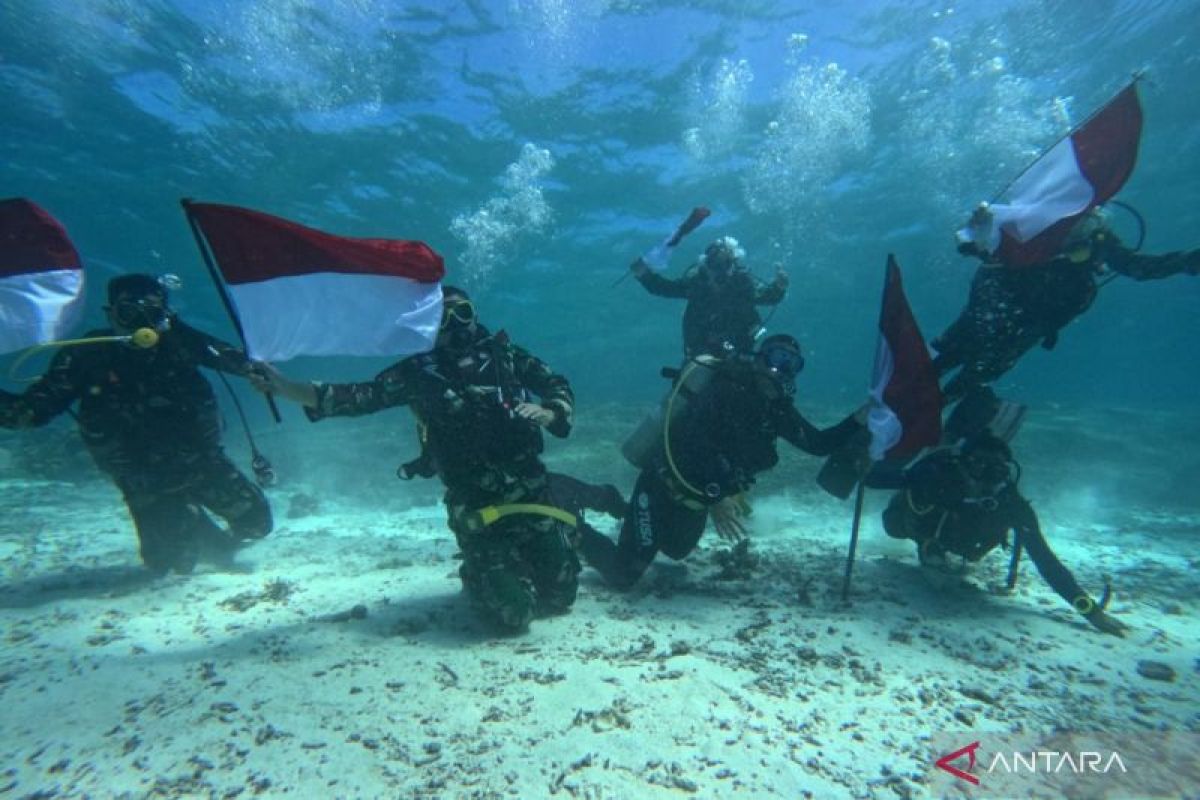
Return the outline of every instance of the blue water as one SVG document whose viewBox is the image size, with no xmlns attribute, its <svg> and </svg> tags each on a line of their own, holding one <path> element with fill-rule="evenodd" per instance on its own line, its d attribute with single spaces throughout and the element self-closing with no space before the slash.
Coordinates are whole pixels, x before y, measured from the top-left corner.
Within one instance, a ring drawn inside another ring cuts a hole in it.
<svg viewBox="0 0 1200 800">
<path fill-rule="evenodd" d="M 820 462 L 784 447 L 782 463 L 756 486 L 754 551 L 763 561 L 739 581 L 721 577 L 724 551 L 712 532 L 684 567 L 659 563 L 634 595 L 611 592 L 588 570 L 574 611 L 513 640 L 480 637 L 466 612 L 436 481 L 398 483 L 391 472 L 417 450 L 406 411 L 310 426 L 293 406 L 276 426 L 258 395 L 235 381 L 255 434 L 282 478 L 270 494 L 278 529 L 241 557 L 247 574 L 212 571 L 152 583 L 138 565 L 134 530 L 118 494 L 83 454 L 69 417 L 48 429 L 0 434 L 1 795 L 160 797 L 654 797 L 939 796 L 927 782 L 930 734 L 948 730 L 1131 730 L 1130 745 L 1159 730 L 1197 730 L 1197 432 L 1199 279 L 1180 276 L 1162 282 L 1113 281 L 1052 352 L 1032 351 L 998 386 L 1032 408 L 1017 445 L 1028 495 L 1053 546 L 1090 592 L 1113 579 L 1116 613 L 1135 630 L 1123 641 L 1093 633 L 1026 567 L 1014 597 L 987 593 L 1007 565 L 996 553 L 965 580 L 940 583 L 917 570 L 914 552 L 879 529 L 883 493 L 868 495 L 853 608 L 838 601 L 849 506 L 820 494 L 812 480 Z M 101 323 L 102 285 L 119 272 L 177 273 L 184 282 L 172 302 L 192 325 L 235 339 L 178 204 L 181 198 L 248 206 L 342 235 L 424 239 L 446 257 L 449 281 L 472 291 L 482 318 L 568 375 L 579 399 L 574 436 L 547 445 L 550 465 L 629 489 L 635 474 L 616 446 L 666 388 L 658 368 L 679 362 L 682 304 L 650 296 L 624 273 L 699 204 L 714 212 L 674 257 L 676 275 L 718 235 L 737 236 L 759 278 L 786 266 L 792 286 L 769 328 L 798 335 L 806 354 L 797 405 L 823 426 L 862 403 L 872 361 L 885 256 L 895 252 L 926 338 L 936 336 L 962 308 L 975 263 L 955 254 L 953 234 L 969 212 L 1140 71 L 1145 124 L 1137 169 L 1119 197 L 1145 215 L 1147 253 L 1200 247 L 1200 2 L 1089 0 L 894 1 L 638 0 L 0 0 L 0 197 L 28 196 L 62 220 L 87 264 L 89 327 Z M 390 360 L 300 358 L 281 367 L 296 378 L 365 380 Z M 232 407 L 219 387 L 233 460 L 250 462 Z M 370 608 L 370 619 L 341 626 L 308 623 L 357 603 Z M 1152 683 L 1137 672 L 1145 657 L 1169 663 L 1178 682 Z M 1135 239 L 1133 218 L 1115 211 L 1118 232 Z M 1002 699 L 972 704 L 964 686 Z M 263 600 L 273 581 L 294 594 Z"/>
<path fill-rule="evenodd" d="M 483 315 L 571 376 L 584 399 L 649 401 L 662 390 L 656 366 L 676 360 L 681 306 L 647 296 L 632 280 L 612 288 L 633 257 L 667 233 L 695 205 L 709 205 L 715 214 L 675 255 L 679 270 L 716 234 L 734 234 L 762 278 L 782 262 L 793 274 L 792 290 L 770 327 L 798 334 L 810 355 L 802 390 L 813 399 L 842 403 L 860 397 L 869 367 L 882 268 L 887 251 L 897 253 L 918 318 L 931 338 L 962 305 L 973 265 L 953 252 L 952 233 L 975 202 L 991 196 L 1036 154 L 1143 68 L 1146 124 L 1138 168 L 1120 197 L 1138 207 L 1149 222 L 1148 252 L 1196 246 L 1200 127 L 1193 102 L 1200 71 L 1195 2 L 789 3 L 748 2 L 636 3 L 607 0 L 501 0 L 473 3 L 297 2 L 60 2 L 7 0 L 0 13 L 0 194 L 33 198 L 63 220 L 88 264 L 94 318 L 104 279 L 123 270 L 174 271 L 186 282 L 178 304 L 199 325 L 232 337 L 177 204 L 181 196 L 250 206 L 339 233 L 425 239 L 446 256 L 451 280 L 477 291 Z M 1164 283 L 1114 282 L 1051 354 L 1031 353 L 1003 386 L 1030 402 L 1187 406 L 1197 390 L 1193 311 L 1200 300 L 1200 282 L 1183 278 Z M 294 364 L 306 377 L 355 377 L 372 373 L 383 361 Z"/>
</svg>

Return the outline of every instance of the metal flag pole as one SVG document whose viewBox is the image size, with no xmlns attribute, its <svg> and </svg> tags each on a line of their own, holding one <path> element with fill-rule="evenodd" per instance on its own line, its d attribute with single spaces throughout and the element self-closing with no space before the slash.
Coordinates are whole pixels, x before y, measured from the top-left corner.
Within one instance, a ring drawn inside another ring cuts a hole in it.
<svg viewBox="0 0 1200 800">
<path fill-rule="evenodd" d="M 856 495 L 851 534 L 847 557 L 842 590 L 842 603 L 849 603 L 849 596 L 853 566 L 855 557 L 865 492 L 864 482 L 860 480 L 857 485 Z"/>
<path fill-rule="evenodd" d="M 1022 544 L 1019 537 L 1014 536 L 1014 540 L 1006 582 L 1006 588 L 1010 591 L 1014 589 L 1017 583 L 1020 561 L 1022 554 Z"/>
<path fill-rule="evenodd" d="M 217 272 L 214 261 L 198 224 L 191 212 L 191 199 L 183 198 L 181 203 L 206 267 L 245 351 L 246 341 L 243 327 L 226 289 Z M 273 485 L 276 481 L 276 475 L 270 461 L 258 450 L 240 402 L 224 374 L 218 371 L 218 375 L 229 392 L 242 424 L 252 455 L 251 467 L 259 484 L 264 487 Z M 268 393 L 265 397 L 276 424 L 281 422 L 281 417 L 273 396 Z"/>
<path fill-rule="evenodd" d="M 192 213 L 191 207 L 192 203 L 191 198 L 184 198 L 180 200 L 203 260 L 220 298 L 240 340 L 246 349 L 246 338 L 242 324 L 226 288 L 216 268 L 215 263 L 202 232 Z M 274 418 L 277 423 L 281 422 L 281 417 L 274 399 L 273 395 L 268 393 L 265 397 Z"/>
</svg>

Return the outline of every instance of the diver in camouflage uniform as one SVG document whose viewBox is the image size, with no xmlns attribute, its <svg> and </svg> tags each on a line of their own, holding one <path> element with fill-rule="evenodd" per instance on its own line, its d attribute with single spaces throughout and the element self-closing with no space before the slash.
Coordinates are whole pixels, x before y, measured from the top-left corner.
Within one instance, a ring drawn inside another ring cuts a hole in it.
<svg viewBox="0 0 1200 800">
<path fill-rule="evenodd" d="M 64 347 L 56 354 L 47 372 L 20 396 L 0 391 L 0 428 L 40 427 L 78 402 L 76 417 L 84 441 L 97 466 L 111 477 L 122 493 L 138 532 L 142 560 L 153 572 L 190 572 L 200 557 L 227 565 L 242 542 L 267 536 L 272 527 L 271 511 L 263 492 L 231 463 L 220 444 L 220 419 L 215 395 L 198 366 L 245 377 L 252 363 L 236 348 L 184 324 L 167 306 L 167 289 L 153 276 L 132 273 L 109 281 L 106 311 L 112 328 L 89 332 L 88 337 L 125 337 L 80 347 Z M 228 531 L 215 524 L 208 511 L 226 520 Z M 135 331 L 148 337 L 135 345 Z"/>
<path fill-rule="evenodd" d="M 445 286 L 443 317 L 434 350 L 403 359 L 367 382 L 339 384 L 293 382 L 271 369 L 256 383 L 260 390 L 274 392 L 301 403 L 312 421 L 331 416 L 357 416 L 408 404 L 424 428 L 424 446 L 446 489 L 444 501 L 463 559 L 460 576 L 473 605 L 505 631 L 523 631 L 535 616 L 567 612 L 575 600 L 580 566 L 572 545 L 578 516 L 554 504 L 546 469 L 539 457 L 543 447 L 541 427 L 558 437 L 566 437 L 571 429 L 574 397 L 566 379 L 500 333 L 491 334 L 476 318 L 474 307 L 464 291 Z"/>
<path fill-rule="evenodd" d="M 1139 281 L 1156 280 L 1183 273 L 1195 276 L 1200 272 L 1200 249 L 1156 255 L 1140 254 L 1125 246 L 1096 211 L 1084 217 L 1074 228 L 1059 253 L 1046 262 L 1022 266 L 1009 266 L 969 244 L 960 247 L 960 253 L 984 257 L 972 282 L 968 304 L 947 330 L 930 343 L 938 353 L 933 362 L 940 375 L 962 368 L 943 388 L 948 403 L 1006 374 L 1023 355 L 1039 343 L 1048 351 L 1056 345 L 1059 332 L 1092 305 L 1100 288 L 1111 276 L 1124 275 Z"/>
</svg>

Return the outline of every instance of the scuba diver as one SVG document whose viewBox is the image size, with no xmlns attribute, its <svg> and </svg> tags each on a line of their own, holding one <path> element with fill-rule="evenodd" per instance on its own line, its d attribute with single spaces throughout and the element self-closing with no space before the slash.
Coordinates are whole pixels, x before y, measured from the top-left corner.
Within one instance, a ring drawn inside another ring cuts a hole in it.
<svg viewBox="0 0 1200 800">
<path fill-rule="evenodd" d="M 734 237 L 724 236 L 711 243 L 697 262 L 679 279 L 667 278 L 657 272 L 649 254 L 634 261 L 631 268 L 638 281 L 652 294 L 670 298 L 685 298 L 687 302 L 683 318 L 683 337 L 685 356 L 690 359 L 703 353 L 723 357 L 736 353 L 750 353 L 761 330 L 762 320 L 755 306 L 780 304 L 788 286 L 788 274 L 780 267 L 772 283 L 762 286 L 742 263 L 745 253 Z"/>
<path fill-rule="evenodd" d="M 412 475 L 431 467 L 446 486 L 444 502 L 463 560 L 459 577 L 475 609 L 506 632 L 523 632 L 534 617 L 567 612 L 575 600 L 580 567 L 572 542 L 581 521 L 569 503 L 557 504 L 546 469 L 539 457 L 543 449 L 542 428 L 559 438 L 567 437 L 571 429 L 574 399 L 568 380 L 510 340 L 503 330 L 494 334 L 478 321 L 474 305 L 462 289 L 444 286 L 441 324 L 433 351 L 407 357 L 366 382 L 337 384 L 295 382 L 268 366 L 254 383 L 260 391 L 277 393 L 302 404 L 313 422 L 332 416 L 358 416 L 397 406 L 410 406 L 424 430 L 425 464 L 409 462 Z"/>
<path fill-rule="evenodd" d="M 1093 600 L 1052 552 L 1043 535 L 1034 508 L 1017 490 L 1020 470 L 1006 442 L 983 429 L 958 444 L 933 451 L 909 467 L 893 486 L 872 482 L 873 488 L 900 488 L 883 513 L 884 528 L 889 537 L 914 540 L 921 565 L 942 566 L 951 552 L 972 563 L 980 560 L 998 546 L 1013 548 L 1007 588 L 1014 588 L 1021 550 L 1027 551 L 1044 580 L 1096 629 L 1111 635 L 1124 636 L 1128 627 L 1106 613 L 1108 588 L 1100 602 Z M 1015 532 L 1013 544 L 1008 543 L 1008 530 Z"/>
<path fill-rule="evenodd" d="M 797 448 L 813 455 L 827 455 L 864 427 L 865 407 L 831 428 L 820 430 L 802 417 L 794 405 L 795 379 L 804 364 L 799 344 L 791 335 L 768 336 L 755 353 L 722 359 L 700 354 L 674 376 L 674 384 L 659 418 L 649 417 L 626 444 L 625 455 L 641 469 L 616 543 L 593 529 L 581 531 L 579 552 L 611 585 L 622 590 L 633 586 L 659 552 L 680 561 L 696 548 L 711 514 L 720 537 L 738 541 L 746 535 L 743 519 L 750 511 L 743 494 L 755 483 L 755 476 L 777 464 L 776 438 L 782 437 Z"/>
<path fill-rule="evenodd" d="M 1057 255 L 1045 262 L 1024 266 L 1007 265 L 996 256 L 989 256 L 974 241 L 962 240 L 958 252 L 983 259 L 972 281 L 968 303 L 955 321 L 930 344 L 938 354 L 933 361 L 940 376 L 959 370 L 943 387 L 948 403 L 960 397 L 976 386 L 991 383 L 1009 371 L 1024 354 L 1039 343 L 1048 351 L 1056 345 L 1060 331 L 1092 305 L 1100 287 L 1120 274 L 1140 281 L 1160 279 L 1181 273 L 1196 276 L 1200 271 L 1200 249 L 1156 255 L 1141 254 L 1123 244 L 1109 226 L 1103 213 L 1098 207 L 1077 222 Z M 987 224 L 987 209 L 983 206 L 975 215 L 972 225 Z"/>
<path fill-rule="evenodd" d="M 115 277 L 108 283 L 106 312 L 111 328 L 89 332 L 86 339 L 62 343 L 46 372 L 20 396 L 0 391 L 0 428 L 40 427 L 63 412 L 73 413 L 91 458 L 118 486 L 135 524 L 143 563 L 154 573 L 189 573 L 200 559 L 227 566 L 241 545 L 265 536 L 272 530 L 272 515 L 264 492 L 236 468 L 225 454 L 220 441 L 220 419 L 216 396 L 198 367 L 246 377 L 255 367 L 241 350 L 185 324 L 168 306 L 168 289 L 161 279 L 141 273 Z M 229 528 L 220 527 L 209 514 L 222 518 Z"/>
</svg>

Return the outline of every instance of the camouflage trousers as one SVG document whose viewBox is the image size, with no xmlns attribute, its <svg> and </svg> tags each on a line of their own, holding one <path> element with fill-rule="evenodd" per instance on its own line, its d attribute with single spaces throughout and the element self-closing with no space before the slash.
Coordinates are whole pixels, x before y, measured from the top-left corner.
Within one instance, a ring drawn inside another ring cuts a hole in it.
<svg viewBox="0 0 1200 800">
<path fill-rule="evenodd" d="M 271 509 L 261 489 L 244 475 L 222 452 L 185 454 L 177 463 L 148 465 L 143 469 L 114 476 L 137 529 L 142 560 L 152 571 L 163 573 L 173 569 L 181 573 L 190 572 L 200 558 L 223 564 L 231 562 L 234 553 L 246 540 L 263 538 L 273 527 Z M 227 530 L 217 524 L 209 513 L 224 520 L 228 526 Z"/>
<path fill-rule="evenodd" d="M 502 518 L 487 527 L 475 528 L 469 521 L 477 509 L 447 500 L 450 522 L 463 556 L 460 575 L 465 590 L 473 606 L 480 614 L 503 630 L 513 632 L 523 631 L 534 617 L 563 613 L 569 610 L 576 597 L 581 567 L 572 544 L 573 528 L 560 520 L 534 514 L 519 514 Z M 535 500 L 519 500 L 513 502 L 539 502 Z"/>
</svg>

